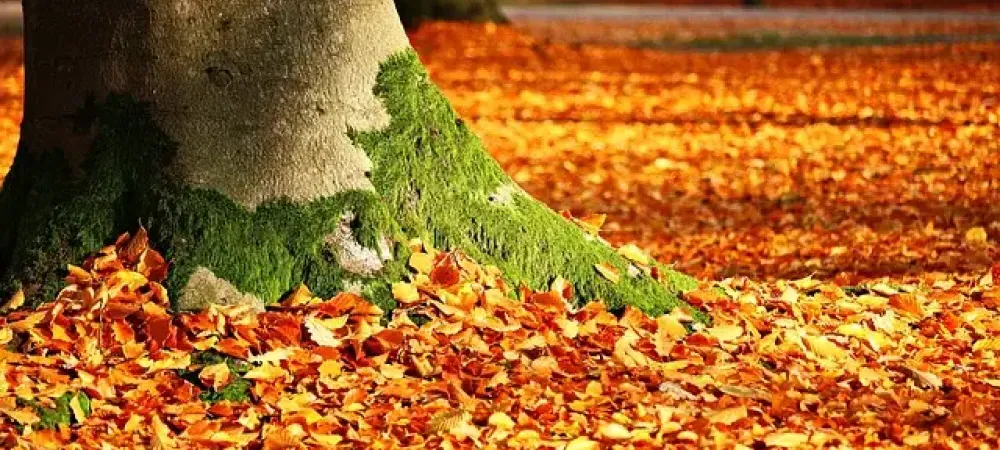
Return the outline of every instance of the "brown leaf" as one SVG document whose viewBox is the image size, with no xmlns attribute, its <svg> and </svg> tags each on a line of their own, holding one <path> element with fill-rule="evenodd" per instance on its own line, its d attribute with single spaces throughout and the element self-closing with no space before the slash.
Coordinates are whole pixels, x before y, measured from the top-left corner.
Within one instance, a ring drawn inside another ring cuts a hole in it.
<svg viewBox="0 0 1000 450">
<path fill-rule="evenodd" d="M 128 239 L 118 250 L 119 256 L 126 264 L 134 265 L 140 261 L 143 253 L 147 250 L 149 243 L 148 234 L 144 227 L 140 227 L 134 236 Z"/>
</svg>

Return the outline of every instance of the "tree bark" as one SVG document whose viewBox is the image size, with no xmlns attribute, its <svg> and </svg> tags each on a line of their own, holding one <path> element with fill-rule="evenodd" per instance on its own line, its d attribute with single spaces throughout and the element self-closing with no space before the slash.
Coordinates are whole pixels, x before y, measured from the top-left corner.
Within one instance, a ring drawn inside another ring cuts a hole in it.
<svg viewBox="0 0 1000 450">
<path fill-rule="evenodd" d="M 679 305 L 678 291 L 692 287 L 691 279 L 671 272 L 666 285 L 643 275 L 630 275 L 628 264 L 604 243 L 594 239 L 523 192 L 501 170 L 431 82 L 410 45 L 390 0 L 330 0 L 319 2 L 280 0 L 100 0 L 62 4 L 39 0 L 25 0 L 26 102 L 19 153 L 0 194 L 0 235 L 0 271 L 7 290 L 22 288 L 35 303 L 51 298 L 60 286 L 59 268 L 101 248 L 112 237 L 143 224 L 173 265 L 168 283 L 178 309 L 189 310 L 220 303 L 246 303 L 261 306 L 304 282 L 322 296 L 353 289 L 391 310 L 390 282 L 405 277 L 408 237 L 419 237 L 442 248 L 458 248 L 483 261 L 497 265 L 515 282 L 541 288 L 558 275 L 571 280 L 583 300 L 602 298 L 614 308 L 632 303 L 654 314 Z M 610 262 L 624 275 L 618 284 L 598 275 L 594 265 Z"/>
</svg>

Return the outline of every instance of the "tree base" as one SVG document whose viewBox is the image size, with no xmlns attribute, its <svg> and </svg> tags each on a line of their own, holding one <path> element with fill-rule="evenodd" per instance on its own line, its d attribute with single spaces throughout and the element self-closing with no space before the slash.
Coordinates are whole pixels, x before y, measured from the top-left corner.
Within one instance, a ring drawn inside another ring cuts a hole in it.
<svg viewBox="0 0 1000 450">
<path fill-rule="evenodd" d="M 96 123 L 95 145 L 83 170 L 74 175 L 56 152 L 39 156 L 19 155 L 0 196 L 0 216 L 20 218 L 0 228 L 0 255 L 10 255 L 0 262 L 9 289 L 21 282 L 34 303 L 53 298 L 60 281 L 59 268 L 103 246 L 104 240 L 142 224 L 149 229 L 152 245 L 163 250 L 173 267 L 168 289 L 184 293 L 193 275 L 208 272 L 240 292 L 270 302 L 304 282 L 319 296 L 329 296 L 344 289 L 357 290 L 388 312 L 394 306 L 388 285 L 405 277 L 406 237 L 419 237 L 437 247 L 460 249 L 474 259 L 498 266 L 510 281 L 543 290 L 557 276 L 573 283 L 579 301 L 604 300 L 613 311 L 631 304 L 650 314 L 662 314 L 681 304 L 679 293 L 697 286 L 691 278 L 668 270 L 665 284 L 633 269 L 613 249 L 547 208 L 516 186 L 482 147 L 430 80 L 414 52 L 408 51 L 383 62 L 375 91 L 393 119 L 387 129 L 352 134 L 353 141 L 371 158 L 373 192 L 351 191 L 303 205 L 285 201 L 269 202 L 250 212 L 218 192 L 175 185 L 162 168 L 168 167 L 174 145 L 150 118 L 149 107 L 125 97 L 112 97 L 80 114 Z M 613 267 L 622 276 L 616 283 L 596 271 L 599 264 Z"/>
</svg>

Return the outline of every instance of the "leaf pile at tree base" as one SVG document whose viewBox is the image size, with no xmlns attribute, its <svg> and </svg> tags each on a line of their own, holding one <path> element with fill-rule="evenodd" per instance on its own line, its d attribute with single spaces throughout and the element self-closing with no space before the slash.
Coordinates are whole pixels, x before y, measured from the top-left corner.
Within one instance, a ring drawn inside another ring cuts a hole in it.
<svg viewBox="0 0 1000 450">
<path fill-rule="evenodd" d="M 1000 393 L 997 362 L 1000 325 L 1000 266 L 981 277 L 964 280 L 931 279 L 927 286 L 897 286 L 881 283 L 846 289 L 812 280 L 759 284 L 736 278 L 689 293 L 686 299 L 712 313 L 713 326 L 698 324 L 682 309 L 653 319 L 630 307 L 618 317 L 597 302 L 575 310 L 569 302 L 573 287 L 558 279 L 546 292 L 511 288 L 495 267 L 480 265 L 457 252 L 441 252 L 411 241 L 410 277 L 391 288 L 400 305 L 387 323 L 382 310 L 351 292 L 322 300 L 302 286 L 262 314 L 235 307 L 213 307 L 199 313 L 171 314 L 165 287 L 167 262 L 138 239 L 126 236 L 77 267 L 71 265 L 66 285 L 54 302 L 23 311 L 23 296 L 10 299 L 0 320 L 0 443 L 6 448 L 396 448 L 535 448 L 594 449 L 623 445 L 646 448 L 719 446 L 725 448 L 913 447 L 935 442 L 952 449 L 995 444 Z"/>
</svg>

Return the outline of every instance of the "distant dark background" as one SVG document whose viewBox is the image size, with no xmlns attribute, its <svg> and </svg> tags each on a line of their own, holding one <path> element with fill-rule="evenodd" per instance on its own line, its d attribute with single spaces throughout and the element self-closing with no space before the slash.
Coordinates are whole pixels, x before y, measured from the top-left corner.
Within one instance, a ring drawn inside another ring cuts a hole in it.
<svg viewBox="0 0 1000 450">
<path fill-rule="evenodd" d="M 562 0 L 393 0 L 406 28 L 414 28 L 422 22 L 432 20 L 506 22 L 501 7 L 505 5 L 515 6 L 528 5 L 584 5 L 601 4 L 618 6 L 625 5 L 634 5 L 700 7 L 795 8 L 815 9 L 819 8 L 856 9 L 913 10 L 1000 11 L 1000 0 L 620 0 L 614 1 Z"/>
<path fill-rule="evenodd" d="M 501 0 L 500 4 L 544 4 L 601 3 L 621 5 L 628 4 L 701 6 L 744 6 L 752 4 L 768 7 L 822 8 L 860 8 L 891 9 L 923 9 L 1000 10 L 1000 1 L 996 0 L 629 0 L 607 1 L 569 1 L 547 0 Z M 421 0 L 410 0 L 416 2 Z"/>
</svg>

